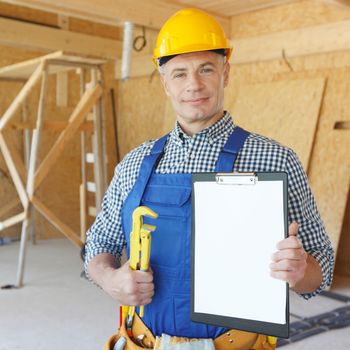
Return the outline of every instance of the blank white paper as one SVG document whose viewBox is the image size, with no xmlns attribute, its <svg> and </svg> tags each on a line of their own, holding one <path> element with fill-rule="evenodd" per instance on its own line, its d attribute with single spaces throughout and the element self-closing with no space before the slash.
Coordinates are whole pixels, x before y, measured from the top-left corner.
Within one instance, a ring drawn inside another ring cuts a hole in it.
<svg viewBox="0 0 350 350">
<path fill-rule="evenodd" d="M 194 281 L 195 285 L 194 304 L 194 312 L 282 324 L 286 324 L 286 283 L 270 277 L 270 270 L 271 256 L 276 250 L 276 244 L 284 238 L 283 193 L 283 181 L 259 181 L 254 185 L 219 185 L 215 182 L 194 182 L 195 198 L 195 258 Z"/>
</svg>

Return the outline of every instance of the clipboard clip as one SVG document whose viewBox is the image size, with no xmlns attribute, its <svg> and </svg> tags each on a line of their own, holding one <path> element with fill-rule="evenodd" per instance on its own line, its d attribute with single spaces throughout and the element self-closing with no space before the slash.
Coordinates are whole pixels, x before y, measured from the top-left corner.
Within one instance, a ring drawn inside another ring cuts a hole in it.
<svg viewBox="0 0 350 350">
<path fill-rule="evenodd" d="M 216 176 L 216 182 L 217 184 L 226 185 L 254 185 L 258 182 L 258 178 L 256 174 L 254 173 L 218 173 Z"/>
</svg>

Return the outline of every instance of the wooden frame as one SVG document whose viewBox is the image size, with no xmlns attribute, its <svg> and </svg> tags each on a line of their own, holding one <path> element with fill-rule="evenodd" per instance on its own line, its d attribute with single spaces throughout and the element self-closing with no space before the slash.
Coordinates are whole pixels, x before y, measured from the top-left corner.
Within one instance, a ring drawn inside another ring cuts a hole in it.
<svg viewBox="0 0 350 350">
<path fill-rule="evenodd" d="M 103 174 L 103 165 L 106 158 L 102 146 L 101 120 L 102 116 L 98 111 L 102 111 L 101 100 L 103 90 L 97 74 L 101 69 L 101 65 L 106 61 L 66 55 L 62 52 L 56 52 L 48 55 L 0 69 L 0 79 L 6 80 L 21 79 L 26 81 L 23 87 L 0 119 L 0 149 L 5 160 L 23 208 L 22 212 L 0 222 L 0 231 L 11 226 L 22 222 L 22 227 L 17 276 L 17 287 L 22 286 L 25 261 L 26 246 L 28 231 L 32 218 L 33 208 L 40 212 L 50 223 L 76 245 L 81 248 L 85 240 L 82 233 L 78 234 L 61 220 L 34 195 L 36 191 L 46 177 L 68 144 L 80 131 L 84 133 L 89 130 L 93 135 L 94 143 L 101 161 L 95 164 L 96 193 L 103 193 L 105 186 Z M 92 81 L 87 89 L 81 94 L 81 98 L 76 106 L 67 122 L 44 121 L 45 103 L 48 79 L 49 74 L 60 74 L 60 73 L 78 69 L 91 69 Z M 5 128 L 14 128 L 27 131 L 33 128 L 29 157 L 26 157 L 27 169 L 17 150 L 4 135 Z M 27 122 L 25 117 L 23 122 L 15 123 L 11 121 L 18 110 L 23 106 L 22 113 L 25 109 L 26 99 L 39 81 L 41 79 L 41 87 L 35 126 Z M 45 129 L 61 130 L 61 133 L 54 144 L 41 163 L 37 165 L 38 152 L 40 147 L 40 141 L 42 134 Z M 0 213 L 4 215 L 20 202 L 16 200 L 0 209 Z M 81 197 L 80 202 L 86 213 L 86 203 L 82 203 L 86 195 L 86 188 L 80 188 Z M 94 115 L 93 122 L 85 122 L 86 118 L 92 110 Z M 98 196 L 96 205 L 100 206 L 101 196 Z M 86 228 L 86 221 L 80 226 Z M 80 219 L 86 220 L 86 216 Z"/>
<path fill-rule="evenodd" d="M 16 20 L 4 18 L 0 18 L 0 41 L 1 45 L 30 49 L 44 53 L 59 50 L 63 50 L 78 55 L 87 55 L 93 57 L 100 57 L 115 60 L 122 48 L 122 42 L 118 40 L 99 37 L 70 31 L 62 29 L 53 28 L 36 24 L 26 23 Z"/>
</svg>

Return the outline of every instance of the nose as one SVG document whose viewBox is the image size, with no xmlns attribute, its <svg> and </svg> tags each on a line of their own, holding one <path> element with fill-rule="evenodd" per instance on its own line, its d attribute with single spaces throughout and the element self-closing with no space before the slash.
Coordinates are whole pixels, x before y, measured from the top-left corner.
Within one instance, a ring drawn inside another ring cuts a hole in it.
<svg viewBox="0 0 350 350">
<path fill-rule="evenodd" d="M 199 91 L 202 87 L 202 83 L 199 75 L 195 72 L 188 74 L 187 85 L 187 90 L 188 92 Z"/>
</svg>

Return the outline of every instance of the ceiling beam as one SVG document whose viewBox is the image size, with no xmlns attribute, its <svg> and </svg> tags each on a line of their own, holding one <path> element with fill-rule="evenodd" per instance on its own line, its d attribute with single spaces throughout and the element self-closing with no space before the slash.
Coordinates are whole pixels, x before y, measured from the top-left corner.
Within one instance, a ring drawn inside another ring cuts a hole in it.
<svg viewBox="0 0 350 350">
<path fill-rule="evenodd" d="M 17 47 L 46 52 L 50 52 L 60 50 L 69 53 L 114 60 L 120 57 L 120 53 L 123 45 L 120 41 L 102 38 L 90 35 L 76 33 L 60 29 L 51 28 L 41 25 L 31 24 L 15 20 L 0 18 L 0 45 Z"/>
<path fill-rule="evenodd" d="M 166 20 L 177 11 L 187 6 L 173 3 L 162 0 L 145 0 L 143 1 L 137 0 L 56 0 L 5 0 L 5 2 L 37 9 L 44 11 L 80 18 L 91 21 L 112 25 L 120 25 L 126 21 L 130 21 L 135 24 L 159 30 Z M 230 17 L 213 15 L 221 24 L 228 35 L 230 32 Z"/>
<path fill-rule="evenodd" d="M 288 31 L 280 32 L 248 38 L 232 40 L 233 44 L 233 53 L 230 60 L 231 64 L 244 64 L 271 60 L 297 57 L 350 50 L 350 21 L 343 21 Z M 152 73 L 154 69 L 150 55 L 148 56 L 138 56 L 133 57 L 132 66 L 130 77 L 144 76 Z M 116 78 L 120 79 L 120 67 L 121 63 L 119 59 L 116 65 L 115 74 Z"/>
<path fill-rule="evenodd" d="M 339 5 L 343 7 L 343 8 L 348 7 L 346 8 L 350 9 L 350 0 L 322 0 L 325 2 L 329 4 L 335 5 Z"/>
</svg>

